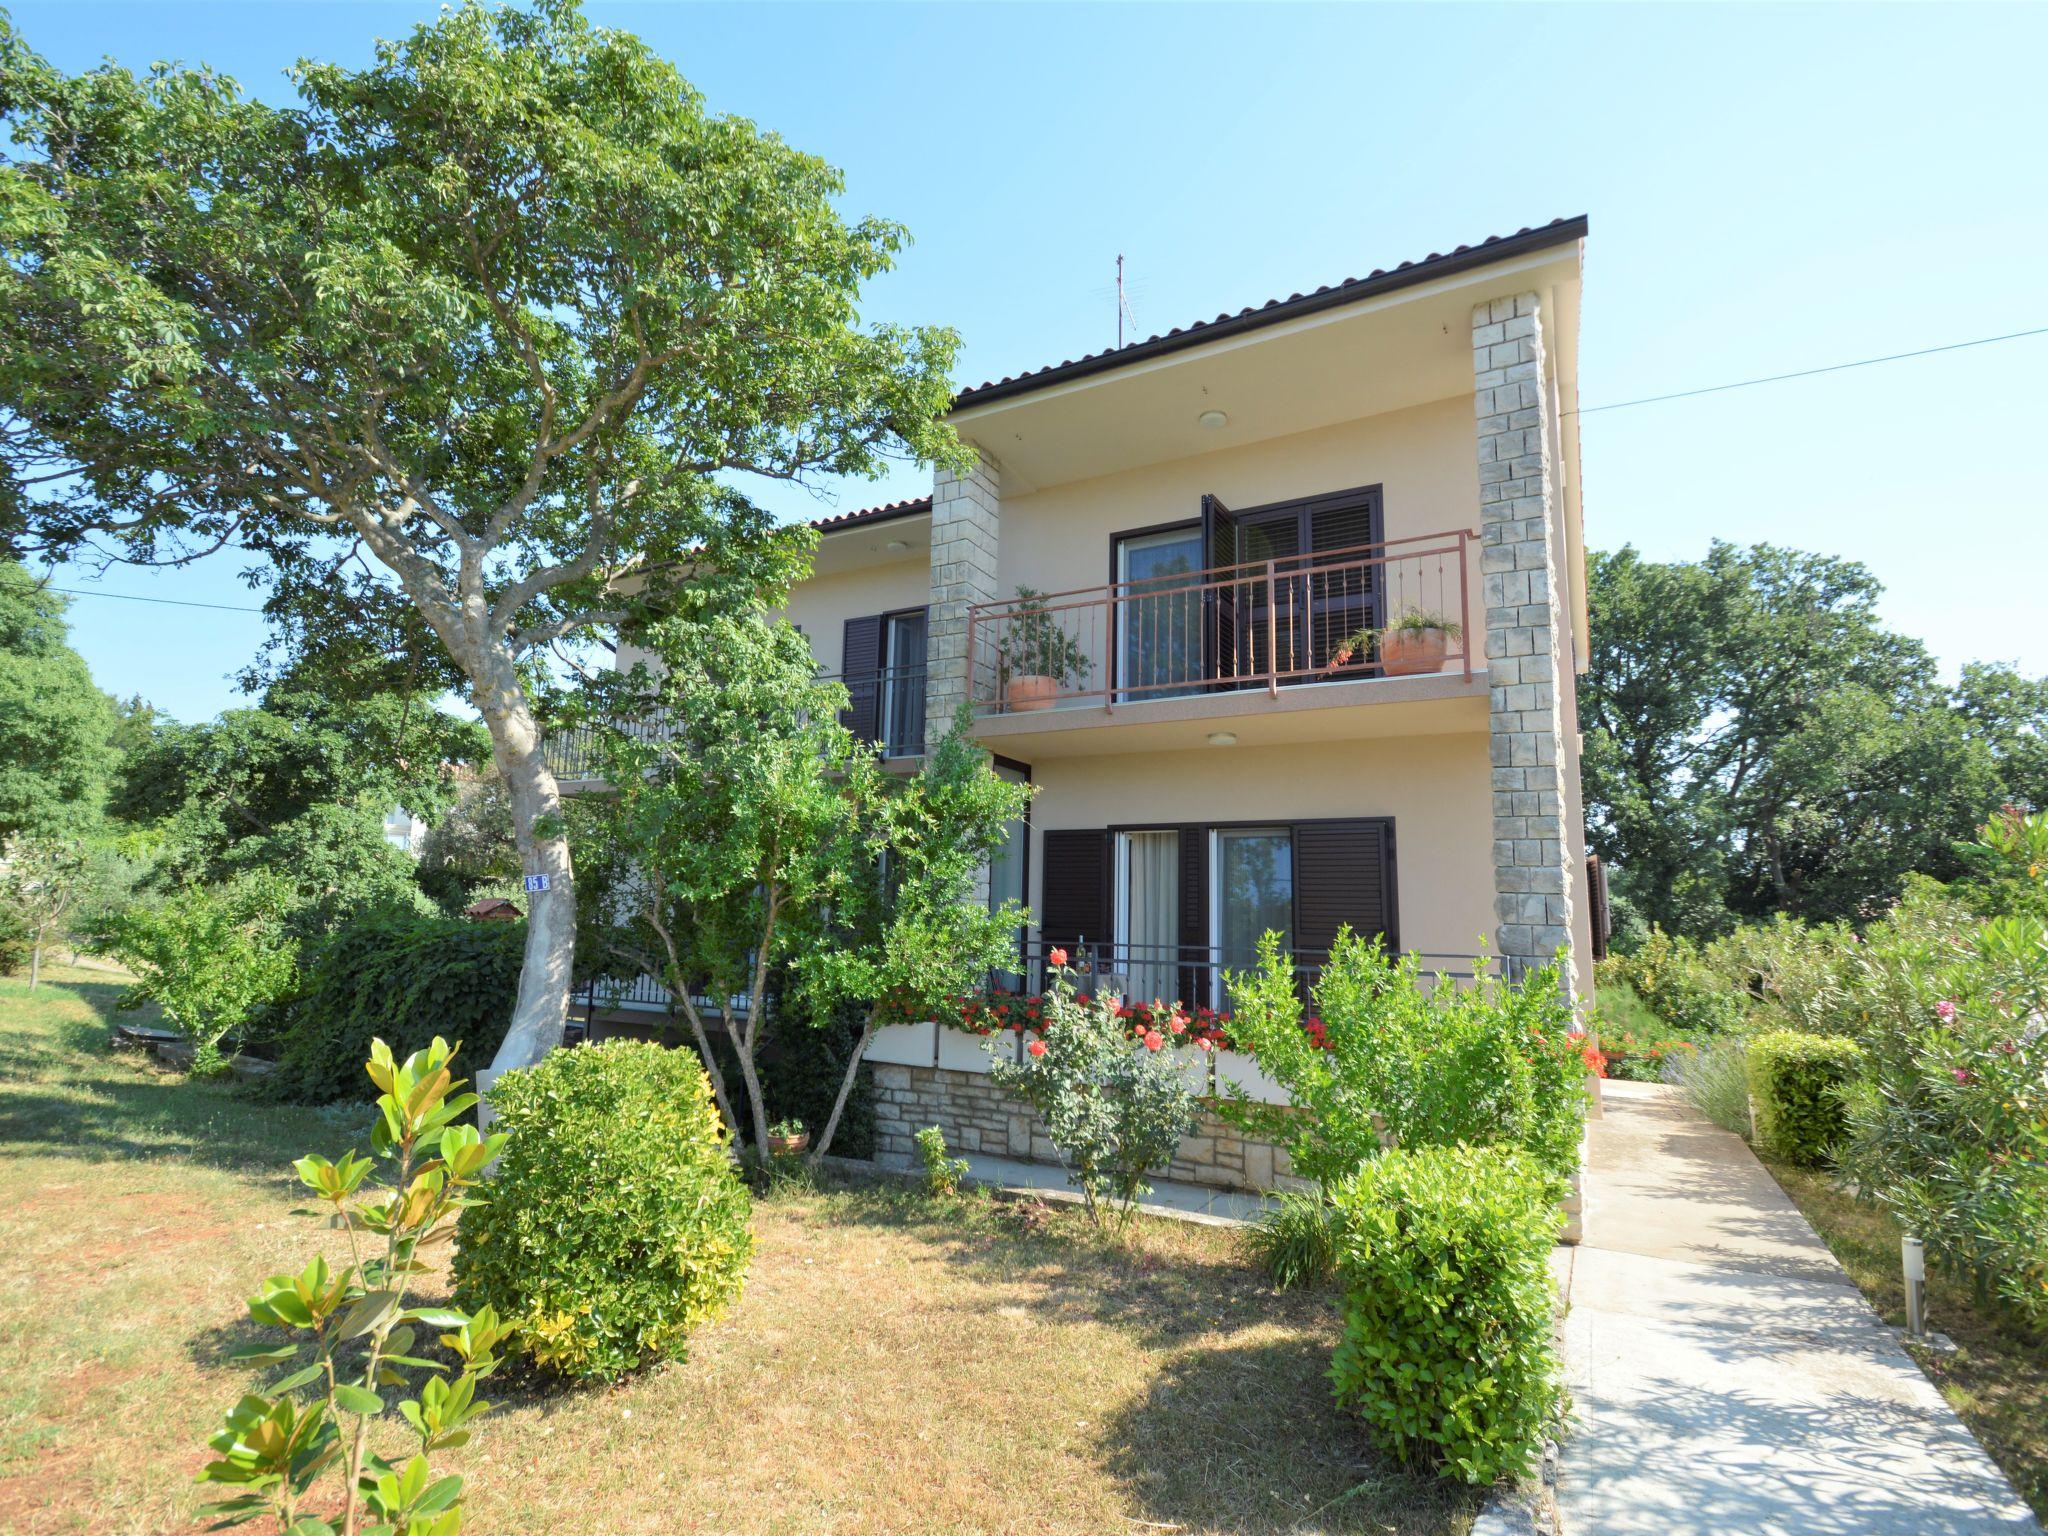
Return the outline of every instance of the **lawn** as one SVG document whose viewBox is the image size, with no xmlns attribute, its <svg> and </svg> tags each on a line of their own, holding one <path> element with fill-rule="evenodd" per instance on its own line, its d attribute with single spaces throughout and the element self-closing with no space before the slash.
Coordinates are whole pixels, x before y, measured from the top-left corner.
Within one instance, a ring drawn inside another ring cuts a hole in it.
<svg viewBox="0 0 2048 1536">
<path fill-rule="evenodd" d="M 1097 1242 L 1073 1212 L 973 1201 L 936 1205 L 892 1190 L 836 1189 L 779 1193 L 757 1207 L 757 1254 L 737 1308 L 699 1335 L 691 1358 L 614 1389 L 545 1394 L 492 1379 L 498 1406 L 471 1447 L 442 1459 L 471 1478 L 471 1529 L 481 1532 L 1032 1532 L 1463 1532 L 1475 1498 L 1378 1469 L 1358 1429 L 1334 1413 L 1324 1375 L 1338 1329 L 1330 1296 L 1274 1294 L 1229 1230 L 1147 1221 L 1126 1247 Z M 306 1150 L 345 1150 L 362 1115 L 260 1105 L 235 1087 L 193 1083 L 107 1047 L 107 1016 L 120 986 L 102 973 L 59 969 L 32 998 L 21 981 L 0 980 L 0 1529 L 14 1534 L 196 1531 L 202 1442 L 248 1378 L 223 1357 L 253 1338 L 240 1303 L 261 1275 L 299 1264 L 332 1236 L 301 1216 L 288 1162 Z"/>
<path fill-rule="evenodd" d="M 1952 1354 L 1915 1350 L 1923 1368 L 2043 1522 L 2048 1524 L 2048 1338 L 2027 1328 L 2006 1309 L 1978 1304 L 1968 1283 L 1929 1270 L 1929 1328 L 1946 1334 L 1960 1347 Z M 1829 1175 L 1772 1163 L 1766 1164 L 1886 1322 L 1901 1327 L 1905 1320 L 1899 1227 L 1881 1210 L 1853 1199 Z"/>
</svg>

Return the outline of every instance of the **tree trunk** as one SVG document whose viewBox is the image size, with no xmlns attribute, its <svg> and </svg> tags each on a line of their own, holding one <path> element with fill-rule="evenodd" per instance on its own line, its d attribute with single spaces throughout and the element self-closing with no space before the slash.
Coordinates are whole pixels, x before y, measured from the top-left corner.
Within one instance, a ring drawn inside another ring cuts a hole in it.
<svg viewBox="0 0 2048 1536">
<path fill-rule="evenodd" d="M 35 990 L 39 984 L 40 962 L 43 945 L 42 933 L 39 931 L 31 946 L 31 961 L 28 985 L 30 990 Z"/>
<path fill-rule="evenodd" d="M 542 736 L 508 658 L 492 687 L 477 686 L 477 700 L 492 741 L 494 759 L 508 793 L 516 847 L 524 875 L 545 880 L 544 889 L 527 889 L 527 931 L 518 991 L 510 1027 L 490 1067 L 495 1073 L 533 1065 L 562 1043 L 571 996 L 576 942 L 576 916 L 571 859 L 558 784 L 544 758 Z"/>
<path fill-rule="evenodd" d="M 867 1047 L 873 1036 L 875 1023 L 872 1011 L 865 1022 L 852 1054 L 824 1129 L 811 1151 L 811 1159 L 814 1163 L 823 1158 L 829 1149 L 848 1100 Z"/>
</svg>

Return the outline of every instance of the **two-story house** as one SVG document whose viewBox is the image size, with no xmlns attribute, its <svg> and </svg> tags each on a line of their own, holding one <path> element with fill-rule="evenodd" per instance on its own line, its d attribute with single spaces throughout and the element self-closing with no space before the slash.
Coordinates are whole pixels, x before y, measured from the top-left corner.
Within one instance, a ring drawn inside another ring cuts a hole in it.
<svg viewBox="0 0 2048 1536">
<path fill-rule="evenodd" d="M 1342 923 L 1424 956 L 1430 968 L 1469 974 L 1481 949 L 1511 972 L 1566 951 L 1569 980 L 1588 991 L 1593 910 L 1581 808 L 1575 678 L 1588 656 L 1576 384 L 1584 218 L 1534 228 L 960 392 L 949 420 L 979 460 L 969 473 L 938 472 L 931 496 L 823 519 L 814 571 L 788 609 L 853 698 L 852 723 L 893 758 L 914 761 L 964 702 L 1000 769 L 1036 786 L 1027 816 L 988 875 L 988 899 L 1022 899 L 1036 920 L 1021 938 L 1018 983 L 1035 987 L 1045 950 L 1064 945 L 1129 996 L 1225 1006 L 1220 971 L 1242 965 L 1269 929 L 1311 974 Z M 969 1152 L 1042 1155 L 1029 1126 L 975 1085 L 984 1043 L 951 1030 L 909 1025 L 886 1033 L 870 1054 L 886 1069 L 881 1154 L 902 1161 L 916 1124 L 939 1122 Z M 1240 1148 L 1174 1165 L 1183 1176 L 1255 1186 L 1272 1182 L 1269 1156 Z"/>
</svg>

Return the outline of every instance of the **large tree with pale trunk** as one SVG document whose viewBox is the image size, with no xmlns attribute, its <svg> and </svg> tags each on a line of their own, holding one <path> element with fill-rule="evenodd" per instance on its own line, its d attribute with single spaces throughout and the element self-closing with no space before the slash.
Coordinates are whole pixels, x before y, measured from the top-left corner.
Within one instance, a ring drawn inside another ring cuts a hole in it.
<svg viewBox="0 0 2048 1536">
<path fill-rule="evenodd" d="M 875 474 L 891 456 L 944 461 L 960 451 L 943 423 L 955 338 L 947 330 L 863 325 L 856 300 L 904 243 L 897 225 L 839 215 L 839 173 L 748 122 L 712 114 L 675 69 L 628 34 L 591 27 L 569 0 L 492 10 L 471 1 L 378 50 L 367 69 L 304 62 L 290 73 L 298 101 L 268 105 L 205 67 L 62 74 L 0 20 L 0 108 L 16 148 L 0 167 L 0 529 L 19 550 L 168 562 L 228 549 L 259 555 L 273 610 L 325 644 L 398 620 L 432 632 L 483 718 L 509 795 L 523 872 L 546 880 L 534 896 L 517 1010 L 498 1066 L 531 1062 L 560 1040 L 574 953 L 572 862 L 534 699 L 543 658 L 558 642 L 675 610 L 679 592 L 722 588 L 743 604 L 787 581 L 808 547 L 747 498 L 748 480 Z"/>
</svg>

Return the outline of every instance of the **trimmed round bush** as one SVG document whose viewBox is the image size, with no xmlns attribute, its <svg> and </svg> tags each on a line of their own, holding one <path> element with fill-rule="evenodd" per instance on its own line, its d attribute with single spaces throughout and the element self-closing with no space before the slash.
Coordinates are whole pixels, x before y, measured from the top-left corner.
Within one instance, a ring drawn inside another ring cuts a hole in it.
<svg viewBox="0 0 2048 1536">
<path fill-rule="evenodd" d="M 1746 1053 L 1748 1089 L 1753 1104 L 1757 1147 L 1771 1155 L 1804 1167 L 1828 1164 L 1847 1131 L 1843 1092 L 1857 1073 L 1862 1054 L 1856 1042 L 1844 1037 L 1811 1035 L 1785 1029 L 1756 1034 L 1748 1043 Z"/>
<path fill-rule="evenodd" d="M 732 1162 L 706 1074 L 694 1053 L 638 1042 L 621 1041 L 554 1052 L 534 1067 L 505 1075 L 489 1091 L 493 1130 L 509 1133 L 507 1147 L 485 1188 L 485 1203 L 463 1211 L 453 1270 L 458 1304 L 469 1310 L 488 1303 L 517 1330 L 515 1347 L 542 1371 L 563 1377 L 614 1379 L 658 1359 L 685 1357 L 689 1334 L 737 1297 L 752 1250 L 750 1198 Z"/>
<path fill-rule="evenodd" d="M 1344 1333 L 1331 1372 L 1339 1405 L 1360 1415 L 1384 1450 L 1402 1462 L 1420 1462 L 1455 1480 L 1482 1485 L 1531 1472 L 1565 1404 L 1553 1338 L 1554 1290 L 1547 1259 L 1560 1226 L 1554 1182 L 1517 1149 L 1458 1146 L 1387 1151 L 1333 1191 L 1335 1239 L 1344 1303 Z"/>
</svg>

